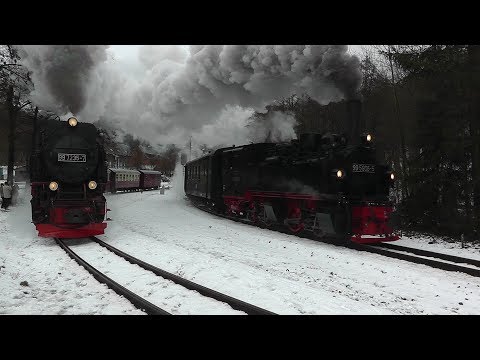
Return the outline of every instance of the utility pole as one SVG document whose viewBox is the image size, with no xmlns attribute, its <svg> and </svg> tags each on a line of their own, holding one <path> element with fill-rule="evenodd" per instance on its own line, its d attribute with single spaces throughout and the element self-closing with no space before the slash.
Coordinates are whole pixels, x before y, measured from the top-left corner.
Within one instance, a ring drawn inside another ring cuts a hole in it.
<svg viewBox="0 0 480 360">
<path fill-rule="evenodd" d="M 9 130 L 9 148 L 8 163 L 7 178 L 7 182 L 12 185 L 14 180 L 13 176 L 14 166 L 14 148 L 15 132 L 16 114 L 13 101 L 14 94 L 13 85 L 10 85 L 7 94 L 7 103 L 10 123 Z"/>
<path fill-rule="evenodd" d="M 33 138 L 34 140 L 37 132 L 38 111 L 38 107 L 35 107 L 33 122 Z"/>
</svg>

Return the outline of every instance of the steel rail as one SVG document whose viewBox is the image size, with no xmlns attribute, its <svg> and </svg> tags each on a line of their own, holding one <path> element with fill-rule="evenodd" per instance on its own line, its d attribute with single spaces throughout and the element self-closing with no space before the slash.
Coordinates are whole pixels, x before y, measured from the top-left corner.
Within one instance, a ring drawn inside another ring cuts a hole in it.
<svg viewBox="0 0 480 360">
<path fill-rule="evenodd" d="M 374 253 L 389 257 L 408 261 L 414 263 L 421 264 L 448 271 L 462 272 L 480 278 L 480 261 L 472 259 L 463 258 L 455 256 L 418 249 L 405 247 L 394 244 L 386 243 L 374 244 L 376 245 L 368 244 L 344 243 L 335 242 L 335 238 L 330 237 L 320 238 L 310 233 L 306 234 L 293 234 L 283 229 L 279 225 L 270 227 L 268 229 L 286 234 L 321 242 L 336 246 L 345 247 L 356 250 Z M 245 219 L 233 217 L 223 214 L 214 211 L 202 204 L 190 199 L 194 207 L 220 217 L 242 223 L 261 227 L 251 221 Z M 478 269 L 447 263 L 440 261 L 418 257 L 421 256 L 431 257 L 457 263 L 465 263 L 479 267 Z M 390 251 L 387 249 L 409 252 L 419 256 L 416 256 L 403 253 L 398 253 L 394 251 Z"/>
<path fill-rule="evenodd" d="M 131 263 L 139 266 L 154 273 L 159 276 L 172 281 L 190 290 L 198 291 L 201 295 L 215 299 L 215 300 L 229 304 L 233 309 L 245 312 L 249 315 L 277 315 L 274 313 L 243 301 L 221 293 L 178 276 L 156 267 L 132 256 L 95 237 L 89 237 L 100 245 Z"/>
<path fill-rule="evenodd" d="M 71 249 L 61 240 L 61 239 L 55 238 L 55 240 L 66 253 L 81 266 L 87 270 L 95 279 L 104 284 L 114 291 L 119 295 L 123 296 L 131 302 L 134 306 L 150 315 L 171 315 L 171 314 L 137 295 L 119 284 L 96 269 L 85 261 Z"/>
</svg>

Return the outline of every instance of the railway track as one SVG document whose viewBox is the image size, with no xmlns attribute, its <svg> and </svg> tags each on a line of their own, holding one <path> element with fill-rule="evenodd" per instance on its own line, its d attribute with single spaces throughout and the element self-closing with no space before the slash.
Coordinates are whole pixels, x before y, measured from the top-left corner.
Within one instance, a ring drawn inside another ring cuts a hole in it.
<svg viewBox="0 0 480 360">
<path fill-rule="evenodd" d="M 249 315 L 277 315 L 274 313 L 243 301 L 218 292 L 158 268 L 134 257 L 110 245 L 95 237 L 91 237 L 90 239 L 120 257 L 131 263 L 139 266 L 144 269 L 152 272 L 156 275 L 173 282 L 186 288 L 197 292 L 206 297 L 228 304 L 233 309 L 244 312 Z M 84 260 L 60 239 L 55 238 L 55 240 L 67 253 L 74 260 L 88 271 L 100 282 L 105 284 L 119 295 L 123 296 L 127 299 L 136 307 L 144 311 L 150 315 L 171 315 L 170 313 L 162 309 L 119 284 L 95 268 Z"/>
<path fill-rule="evenodd" d="M 352 244 L 348 246 L 354 249 L 378 254 L 419 264 L 423 264 L 432 267 L 448 271 L 462 272 L 476 277 L 480 277 L 480 261 L 472 259 L 466 258 L 414 248 L 402 246 L 394 244 L 380 243 L 382 244 L 368 245 L 364 245 Z"/>
<path fill-rule="evenodd" d="M 307 238 L 315 241 L 319 241 L 333 245 L 346 247 L 360 251 L 364 251 L 402 260 L 414 263 L 421 264 L 448 271 L 461 272 L 480 278 L 480 261 L 446 254 L 392 244 L 388 243 L 373 244 L 357 244 L 353 243 L 345 244 L 335 243 L 335 239 L 329 238 L 318 238 L 312 234 L 304 233 L 298 237 Z M 191 201 L 194 206 L 199 209 L 214 215 L 238 222 L 255 226 L 255 224 L 247 219 L 238 218 L 225 215 L 214 211 L 202 204 Z M 292 233 L 278 226 L 268 227 L 268 229 L 291 235 Z"/>
</svg>

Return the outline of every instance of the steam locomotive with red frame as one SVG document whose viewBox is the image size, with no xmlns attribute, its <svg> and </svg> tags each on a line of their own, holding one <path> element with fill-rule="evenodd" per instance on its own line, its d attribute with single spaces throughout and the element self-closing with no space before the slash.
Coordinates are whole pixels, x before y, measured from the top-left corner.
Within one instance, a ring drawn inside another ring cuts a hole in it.
<svg viewBox="0 0 480 360">
<path fill-rule="evenodd" d="M 105 221 L 106 205 L 106 200 L 103 194 L 107 180 L 107 169 L 106 158 L 102 138 L 93 124 L 78 122 L 76 118 L 72 117 L 68 121 L 48 120 L 40 120 L 34 136 L 32 153 L 30 163 L 31 200 L 32 220 L 40 236 L 45 237 L 72 238 L 86 237 L 103 234 L 107 225 Z"/>
<path fill-rule="evenodd" d="M 187 195 L 195 201 L 199 201 L 226 215 L 248 219 L 254 224 L 264 227 L 275 225 L 285 226 L 293 233 L 310 232 L 319 237 L 333 238 L 341 242 L 371 243 L 396 240 L 400 237 L 394 233 L 392 221 L 393 205 L 389 197 L 389 191 L 394 182 L 395 177 L 388 167 L 378 161 L 372 134 L 363 133 L 355 137 L 355 132 L 359 132 L 360 124 L 352 119 L 350 136 L 330 133 L 316 134 L 302 134 L 298 139 L 282 143 L 261 143 L 223 148 L 185 164 L 184 190 Z"/>
</svg>

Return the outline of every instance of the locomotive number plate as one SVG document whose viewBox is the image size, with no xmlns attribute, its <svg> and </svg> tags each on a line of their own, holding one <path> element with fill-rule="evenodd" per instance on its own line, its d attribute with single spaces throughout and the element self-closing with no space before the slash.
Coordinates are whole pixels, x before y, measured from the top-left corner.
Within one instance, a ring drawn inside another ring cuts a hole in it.
<svg viewBox="0 0 480 360">
<path fill-rule="evenodd" d="M 375 173 L 375 165 L 369 164 L 353 164 L 352 171 L 355 172 L 371 173 Z"/>
<path fill-rule="evenodd" d="M 74 154 L 58 153 L 58 161 L 61 162 L 86 162 L 86 155 L 84 154 Z"/>
</svg>

